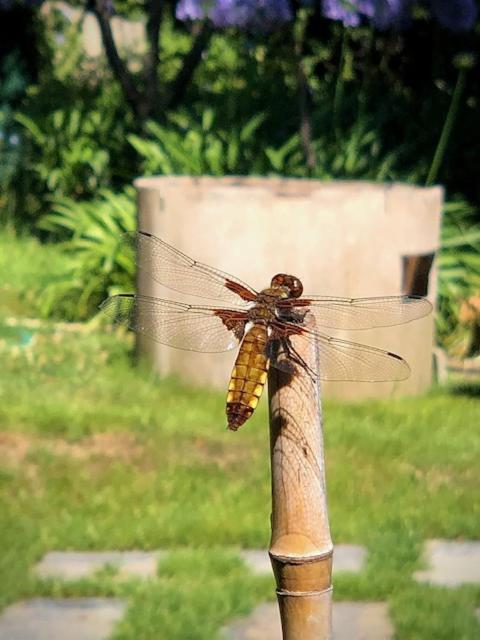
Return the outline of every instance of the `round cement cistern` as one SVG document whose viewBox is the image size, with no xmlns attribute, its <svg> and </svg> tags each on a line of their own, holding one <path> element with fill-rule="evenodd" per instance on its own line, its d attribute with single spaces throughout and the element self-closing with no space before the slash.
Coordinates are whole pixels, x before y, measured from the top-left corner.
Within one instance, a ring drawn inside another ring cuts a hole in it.
<svg viewBox="0 0 480 640">
<path fill-rule="evenodd" d="M 161 177 L 137 178 L 139 229 L 151 232 L 193 258 L 235 275 L 258 290 L 267 286 L 275 273 L 289 273 L 298 276 L 303 283 L 305 294 L 357 297 L 408 294 L 426 295 L 435 303 L 437 271 L 434 257 L 439 245 L 443 189 L 437 186 L 426 188 L 397 183 L 387 184 L 357 181 L 331 181 L 250 177 Z M 434 319 L 430 316 L 409 324 L 373 330 L 342 332 L 324 331 L 347 339 L 383 348 L 401 355 L 409 362 L 412 372 L 409 380 L 393 383 L 322 383 L 324 395 L 351 399 L 421 393 L 431 384 Z M 163 374 L 174 374 L 189 383 L 225 389 L 235 356 L 234 352 L 202 354 L 169 348 L 139 337 L 139 350 L 150 355 L 157 370 Z M 183 296 L 155 284 L 147 274 L 141 273 L 138 280 L 139 293 L 201 304 L 202 300 Z"/>
</svg>

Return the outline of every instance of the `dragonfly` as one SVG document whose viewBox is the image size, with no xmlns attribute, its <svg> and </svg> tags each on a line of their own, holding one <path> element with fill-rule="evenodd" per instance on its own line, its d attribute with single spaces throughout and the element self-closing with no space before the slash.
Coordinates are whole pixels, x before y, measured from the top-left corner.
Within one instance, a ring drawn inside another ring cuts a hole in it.
<svg viewBox="0 0 480 640">
<path fill-rule="evenodd" d="M 140 231 L 126 236 L 135 251 L 138 269 L 146 273 L 156 282 L 173 291 L 204 299 L 205 304 L 193 304 L 131 293 L 114 295 L 100 305 L 101 310 L 114 324 L 122 325 L 170 347 L 199 352 L 221 352 L 239 348 L 230 378 L 226 402 L 227 427 L 235 431 L 253 415 L 266 384 L 269 367 L 291 371 L 303 367 L 322 381 L 397 381 L 407 379 L 411 371 L 406 361 L 395 353 L 328 335 L 323 329 L 358 330 L 404 324 L 428 315 L 432 309 L 430 302 L 422 297 L 408 295 L 358 298 L 304 295 L 302 282 L 298 277 L 282 273 L 274 274 L 268 287 L 258 291 L 236 277 L 195 260 L 150 233 Z M 313 373 L 299 353 L 301 344 L 316 349 L 318 365 Z"/>
</svg>

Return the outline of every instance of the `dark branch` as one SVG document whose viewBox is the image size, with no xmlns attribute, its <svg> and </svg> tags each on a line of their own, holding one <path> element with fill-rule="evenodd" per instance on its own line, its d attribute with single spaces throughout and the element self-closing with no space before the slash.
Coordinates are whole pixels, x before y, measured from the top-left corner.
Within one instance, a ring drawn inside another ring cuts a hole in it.
<svg viewBox="0 0 480 640">
<path fill-rule="evenodd" d="M 159 107 L 158 64 L 159 66 L 159 37 L 163 11 L 163 2 L 160 0 L 148 0 L 146 3 L 147 19 L 146 26 L 146 32 L 149 45 L 149 48 L 146 60 L 146 112 L 151 116 Z"/>
<path fill-rule="evenodd" d="M 300 133 L 302 145 L 305 156 L 307 167 L 312 170 L 316 165 L 316 157 L 312 142 L 312 99 L 307 78 L 304 71 L 302 58 L 299 56 L 297 60 L 297 71 L 299 108 L 300 124 Z"/>
<path fill-rule="evenodd" d="M 298 102 L 300 126 L 299 128 L 301 141 L 307 167 L 312 171 L 316 165 L 316 157 L 313 145 L 312 109 L 313 101 L 304 65 L 306 29 L 308 21 L 301 25 L 301 29 L 296 33 L 295 27 L 292 31 L 293 45 L 295 59 L 297 80 L 298 96 Z M 291 4 L 295 16 L 297 16 L 299 2 L 292 1 Z"/>
<path fill-rule="evenodd" d="M 180 103 L 184 96 L 187 87 L 192 77 L 202 58 L 202 54 L 209 42 L 212 32 L 210 26 L 205 23 L 194 26 L 195 32 L 194 31 L 195 38 L 192 46 L 189 52 L 184 59 L 182 67 L 178 73 L 172 84 L 168 101 L 167 108 L 174 108 Z"/>
<path fill-rule="evenodd" d="M 107 58 L 114 75 L 120 84 L 125 98 L 135 114 L 140 117 L 142 112 L 141 105 L 142 101 L 139 93 L 135 87 L 129 72 L 126 66 L 120 57 L 114 40 L 110 22 L 110 15 L 105 0 L 95 0 L 88 5 L 98 22 Z"/>
</svg>

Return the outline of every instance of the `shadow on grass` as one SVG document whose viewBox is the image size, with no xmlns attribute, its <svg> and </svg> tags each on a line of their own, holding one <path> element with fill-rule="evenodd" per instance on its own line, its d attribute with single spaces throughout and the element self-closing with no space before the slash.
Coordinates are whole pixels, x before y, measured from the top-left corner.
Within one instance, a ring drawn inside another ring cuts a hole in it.
<svg viewBox="0 0 480 640">
<path fill-rule="evenodd" d="M 480 398 L 480 380 L 476 380 L 474 381 L 467 381 L 455 383 L 448 386 L 447 390 L 451 395 L 476 398 Z"/>
</svg>

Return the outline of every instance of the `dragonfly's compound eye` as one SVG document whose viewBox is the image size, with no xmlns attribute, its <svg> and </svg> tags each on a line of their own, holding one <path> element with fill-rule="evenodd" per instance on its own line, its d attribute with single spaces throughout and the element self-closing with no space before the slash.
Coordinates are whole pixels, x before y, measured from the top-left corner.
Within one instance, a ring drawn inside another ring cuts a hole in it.
<svg viewBox="0 0 480 640">
<path fill-rule="evenodd" d="M 296 277 L 291 275 L 283 274 L 277 274 L 272 278 L 271 285 L 272 287 L 276 287 L 280 286 L 285 288 L 289 291 L 289 296 L 296 298 L 301 296 L 303 292 L 303 286 L 300 280 Z"/>
</svg>

